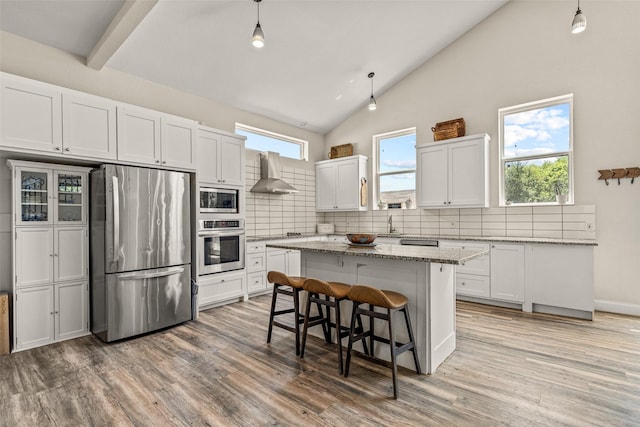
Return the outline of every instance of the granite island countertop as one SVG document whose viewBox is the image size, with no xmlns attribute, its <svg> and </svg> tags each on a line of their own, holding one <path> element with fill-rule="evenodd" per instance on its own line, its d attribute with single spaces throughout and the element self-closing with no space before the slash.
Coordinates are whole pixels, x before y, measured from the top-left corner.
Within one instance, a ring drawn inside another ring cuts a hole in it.
<svg viewBox="0 0 640 427">
<path fill-rule="evenodd" d="M 488 253 L 489 251 L 452 248 L 426 247 L 420 246 L 407 246 L 387 244 L 378 244 L 374 246 L 357 246 L 339 242 L 309 241 L 311 242 L 287 243 L 270 242 L 266 247 L 297 250 L 309 252 L 378 258 L 405 261 L 429 262 L 447 264 L 461 265 L 468 261 Z"/>
</svg>

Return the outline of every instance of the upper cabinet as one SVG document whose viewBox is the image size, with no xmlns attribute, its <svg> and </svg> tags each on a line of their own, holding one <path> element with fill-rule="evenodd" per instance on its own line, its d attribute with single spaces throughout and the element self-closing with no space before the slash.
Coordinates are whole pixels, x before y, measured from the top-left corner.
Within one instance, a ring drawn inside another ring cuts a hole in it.
<svg viewBox="0 0 640 427">
<path fill-rule="evenodd" d="M 195 169 L 195 122 L 191 120 L 164 114 L 156 111 L 128 105 L 122 105 L 117 108 L 118 136 L 117 140 L 118 150 L 118 160 L 167 167 L 173 167 L 183 169 Z"/>
<path fill-rule="evenodd" d="M 444 142 L 422 144 L 416 147 L 417 165 L 417 205 L 422 208 L 489 207 L 489 185 L 488 154 L 490 137 L 486 134 L 480 134 L 451 139 Z"/>
<path fill-rule="evenodd" d="M 245 142 L 244 137 L 236 135 L 227 134 L 210 128 L 200 127 L 198 130 L 198 135 L 197 139 L 198 143 L 197 178 L 198 182 L 202 184 L 240 186 L 244 185 Z"/>
<path fill-rule="evenodd" d="M 367 157 L 358 155 L 336 159 L 316 162 L 316 211 L 322 212 L 341 211 L 366 211 L 368 207 L 363 193 L 366 193 L 367 167 Z"/>
<path fill-rule="evenodd" d="M 0 135 L 0 145 L 7 147 L 36 150 L 49 152 L 60 151 L 62 146 L 62 97 L 60 88 L 39 82 L 8 75 L 1 74 L 1 91 L 0 114 L 1 118 Z"/>
<path fill-rule="evenodd" d="M 62 97 L 63 137 L 63 143 L 61 148 L 64 154 L 108 160 L 115 160 L 117 155 L 116 146 L 116 105 L 110 100 L 86 94 L 75 92 L 64 92 Z"/>
<path fill-rule="evenodd" d="M 23 150 L 35 150 L 49 154 L 108 160 L 116 159 L 116 107 L 112 101 L 102 98 L 15 76 L 2 74 L 2 98 L 0 115 L 2 123 L 0 137 L 0 146 Z"/>
</svg>

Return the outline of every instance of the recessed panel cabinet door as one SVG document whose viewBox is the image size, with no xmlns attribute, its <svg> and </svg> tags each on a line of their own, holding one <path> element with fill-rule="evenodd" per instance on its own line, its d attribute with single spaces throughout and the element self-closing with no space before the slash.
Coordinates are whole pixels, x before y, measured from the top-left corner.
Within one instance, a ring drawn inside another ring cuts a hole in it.
<svg viewBox="0 0 640 427">
<path fill-rule="evenodd" d="M 357 210 L 359 206 L 359 186 L 354 184 L 360 181 L 358 166 L 358 159 L 341 162 L 336 163 L 336 180 L 337 184 L 336 189 L 336 206 L 341 209 Z"/>
<path fill-rule="evenodd" d="M 14 340 L 16 349 L 22 349 L 40 346 L 50 343 L 54 340 L 54 312 L 53 289 L 52 285 L 41 286 L 16 289 L 15 306 L 15 314 L 16 322 L 14 326 L 15 333 Z"/>
<path fill-rule="evenodd" d="M 81 280 L 88 277 L 87 254 L 87 246 L 86 229 L 83 227 L 59 227 L 55 229 L 55 249 L 54 254 L 55 266 L 54 270 L 55 274 L 55 281 Z"/>
<path fill-rule="evenodd" d="M 55 284 L 55 328 L 56 334 L 55 339 L 60 340 L 72 338 L 79 336 L 84 335 L 88 332 L 88 284 L 85 282 L 77 283 Z"/>
<path fill-rule="evenodd" d="M 485 202 L 485 166 L 483 150 L 484 150 L 484 145 L 482 140 L 473 140 L 449 146 L 448 156 L 449 170 L 448 177 L 449 185 L 448 204 L 459 206 L 482 206 Z"/>
<path fill-rule="evenodd" d="M 244 173 L 244 144 L 243 140 L 223 136 L 219 154 L 220 158 L 220 166 L 222 183 L 230 185 L 241 185 L 245 182 L 243 181 Z"/>
<path fill-rule="evenodd" d="M 447 148 L 443 146 L 437 146 L 433 147 L 423 148 L 417 151 L 417 180 L 418 184 L 417 189 L 417 205 L 420 207 L 441 207 L 446 206 L 448 201 L 447 190 Z"/>
<path fill-rule="evenodd" d="M 215 184 L 220 182 L 219 154 L 222 136 L 215 133 L 203 130 L 199 130 L 198 137 L 198 146 L 197 167 L 198 181 L 201 183 L 206 183 Z"/>
<path fill-rule="evenodd" d="M 150 164 L 160 165 L 160 158 L 161 154 L 160 143 L 160 114 L 154 111 L 127 106 L 117 107 L 117 132 L 118 136 L 117 141 L 118 160 Z"/>
<path fill-rule="evenodd" d="M 524 301 L 524 245 L 512 244 L 492 244 L 490 257 L 491 259 L 491 298 L 516 302 L 520 302 Z"/>
<path fill-rule="evenodd" d="M 116 159 L 116 107 L 114 102 L 99 97 L 78 93 L 65 93 L 63 95 L 63 150 L 64 154 L 101 159 Z"/>
<path fill-rule="evenodd" d="M 335 164 L 330 164 L 316 165 L 316 210 L 332 210 L 336 208 L 336 179 Z"/>
<path fill-rule="evenodd" d="M 192 120 L 170 117 L 163 117 L 161 120 L 161 162 L 163 166 L 168 166 L 187 169 L 195 169 L 195 152 L 196 148 L 194 123 Z"/>
<path fill-rule="evenodd" d="M 53 243 L 53 229 L 49 227 L 45 228 L 35 227 L 21 228 L 16 230 L 16 251 L 15 255 L 16 277 L 16 287 L 21 287 L 51 283 L 53 280 L 54 250 Z"/>
<path fill-rule="evenodd" d="M 62 116 L 61 93 L 58 88 L 42 83 L 28 81 L 3 75 L 1 82 L 0 111 L 0 145 L 25 149 L 31 149 L 49 152 L 62 152 Z"/>
</svg>

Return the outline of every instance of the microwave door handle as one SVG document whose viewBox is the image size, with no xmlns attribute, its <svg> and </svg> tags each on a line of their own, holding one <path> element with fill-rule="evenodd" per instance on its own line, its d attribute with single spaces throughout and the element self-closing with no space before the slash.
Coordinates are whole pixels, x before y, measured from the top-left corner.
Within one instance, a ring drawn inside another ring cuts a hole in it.
<svg viewBox="0 0 640 427">
<path fill-rule="evenodd" d="M 113 188 L 113 262 L 117 262 L 119 257 L 119 236 L 120 232 L 119 203 L 119 197 L 118 180 L 117 176 L 112 176 Z"/>
<path fill-rule="evenodd" d="M 140 280 L 141 279 L 147 279 L 165 277 L 183 273 L 185 269 L 184 267 L 176 267 L 170 269 L 157 272 L 137 272 L 122 274 L 118 274 L 118 280 L 120 281 L 132 279 Z"/>
</svg>

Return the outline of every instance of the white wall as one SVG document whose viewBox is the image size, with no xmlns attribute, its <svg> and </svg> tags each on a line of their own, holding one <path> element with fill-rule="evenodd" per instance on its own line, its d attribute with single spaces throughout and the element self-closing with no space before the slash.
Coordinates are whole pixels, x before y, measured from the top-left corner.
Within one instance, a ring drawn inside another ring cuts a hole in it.
<svg viewBox="0 0 640 427">
<path fill-rule="evenodd" d="M 596 205 L 596 233 L 599 246 L 595 249 L 595 287 L 596 307 L 640 314 L 640 179 L 633 186 L 628 179 L 607 186 L 598 179 L 598 169 L 640 166 L 640 127 L 638 123 L 640 95 L 640 57 L 638 53 L 640 1 L 581 1 L 581 8 L 589 21 L 587 31 L 577 35 L 570 34 L 570 25 L 576 6 L 575 1 L 529 1 L 513 0 L 384 94 L 377 94 L 378 108 L 375 112 L 366 111 L 364 93 L 362 109 L 326 135 L 326 147 L 349 142 L 356 144 L 358 154 L 371 155 L 371 135 L 416 126 L 418 142 L 432 141 L 431 127 L 437 122 L 459 117 L 465 117 L 468 134 L 486 132 L 491 135 L 491 206 L 498 206 L 498 153 L 497 112 L 498 108 L 570 93 L 574 93 L 575 193 L 577 205 Z"/>
</svg>

